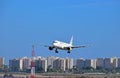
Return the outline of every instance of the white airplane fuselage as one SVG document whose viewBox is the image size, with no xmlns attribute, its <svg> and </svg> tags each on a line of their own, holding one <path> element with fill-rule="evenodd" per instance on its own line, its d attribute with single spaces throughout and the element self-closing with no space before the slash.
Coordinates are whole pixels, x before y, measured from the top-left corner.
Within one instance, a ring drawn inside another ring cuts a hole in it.
<svg viewBox="0 0 120 78">
<path fill-rule="evenodd" d="M 67 47 L 72 47 L 72 45 L 67 43 L 56 40 L 55 40 L 52 45 L 55 47 L 53 48 L 57 48 L 63 50 L 67 50 L 66 46 Z"/>
</svg>

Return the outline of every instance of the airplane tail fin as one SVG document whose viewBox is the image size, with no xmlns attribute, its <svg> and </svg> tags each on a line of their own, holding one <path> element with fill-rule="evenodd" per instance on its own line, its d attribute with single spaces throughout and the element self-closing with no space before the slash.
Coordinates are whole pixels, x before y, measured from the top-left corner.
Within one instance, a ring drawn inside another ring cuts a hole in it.
<svg viewBox="0 0 120 78">
<path fill-rule="evenodd" d="M 70 42 L 71 46 L 73 43 L 73 37 L 72 35 Z"/>
</svg>

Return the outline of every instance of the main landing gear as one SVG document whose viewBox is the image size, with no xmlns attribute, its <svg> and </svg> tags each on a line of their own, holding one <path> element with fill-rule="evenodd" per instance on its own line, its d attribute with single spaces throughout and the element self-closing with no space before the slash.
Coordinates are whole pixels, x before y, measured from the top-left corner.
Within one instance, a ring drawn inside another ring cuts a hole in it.
<svg viewBox="0 0 120 78">
<path fill-rule="evenodd" d="M 55 49 L 55 53 L 58 53 L 58 51 L 59 50 Z"/>
<path fill-rule="evenodd" d="M 58 49 L 56 47 L 55 52 L 56 53 L 58 53 Z M 69 50 L 66 52 L 70 54 L 72 52 Z"/>
<path fill-rule="evenodd" d="M 70 53 L 70 51 L 69 49 L 67 53 Z"/>
</svg>

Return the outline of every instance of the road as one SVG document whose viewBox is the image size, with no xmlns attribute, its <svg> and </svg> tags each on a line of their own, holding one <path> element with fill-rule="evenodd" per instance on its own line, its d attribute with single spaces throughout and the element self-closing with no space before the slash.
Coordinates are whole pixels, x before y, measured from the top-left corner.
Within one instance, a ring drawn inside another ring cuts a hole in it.
<svg viewBox="0 0 120 78">
<path fill-rule="evenodd" d="M 47 73 L 43 73 L 41 74 L 37 74 L 36 73 L 35 78 L 120 78 L 120 74 L 105 74 L 97 73 L 93 73 L 79 74 L 67 74 L 53 73 L 49 73 L 45 74 Z M 23 73 L 19 74 L 21 73 L 17 74 L 16 73 L 12 74 L 14 77 L 15 78 L 29 78 L 30 76 L 31 75 L 27 73 Z M 0 78 L 3 78 L 4 74 L 2 72 L 0 75 Z M 7 78 L 13 78 L 11 77 L 4 77 Z"/>
</svg>

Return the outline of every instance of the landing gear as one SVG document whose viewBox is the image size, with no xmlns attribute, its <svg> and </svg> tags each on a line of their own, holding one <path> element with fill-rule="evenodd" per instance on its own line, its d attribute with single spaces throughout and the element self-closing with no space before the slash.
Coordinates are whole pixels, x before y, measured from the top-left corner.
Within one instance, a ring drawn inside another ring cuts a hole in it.
<svg viewBox="0 0 120 78">
<path fill-rule="evenodd" d="M 67 53 L 70 53 L 70 51 L 69 49 Z"/>
<path fill-rule="evenodd" d="M 72 47 L 69 47 L 67 48 L 68 52 L 66 53 L 71 53 Z"/>
<path fill-rule="evenodd" d="M 55 53 L 58 53 L 58 50 L 56 48 Z"/>
</svg>

